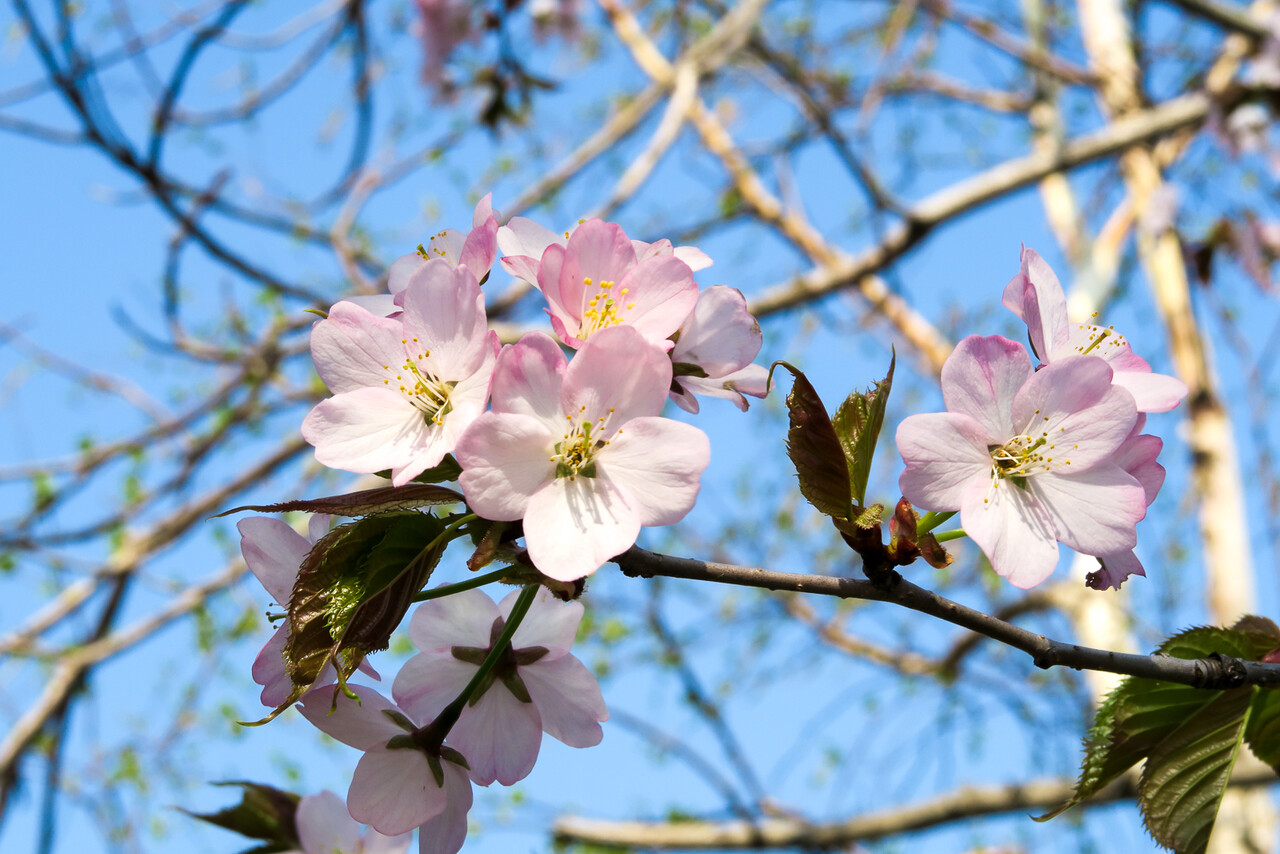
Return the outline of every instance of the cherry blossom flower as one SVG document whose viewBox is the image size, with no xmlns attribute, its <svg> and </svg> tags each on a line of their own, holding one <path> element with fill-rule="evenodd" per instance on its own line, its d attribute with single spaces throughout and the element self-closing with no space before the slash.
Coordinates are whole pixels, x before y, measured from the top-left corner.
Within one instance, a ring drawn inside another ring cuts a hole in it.
<svg viewBox="0 0 1280 854">
<path fill-rule="evenodd" d="M 1159 412 L 1172 410 L 1189 392 L 1184 383 L 1174 377 L 1153 373 L 1149 364 L 1133 352 L 1126 339 L 1112 328 L 1086 324 L 1073 324 L 1068 319 L 1066 298 L 1058 279 L 1046 262 L 1035 251 L 1023 247 L 1020 272 L 1006 285 L 1002 303 L 1027 324 L 1032 347 L 1042 363 L 1049 364 L 1064 357 L 1086 354 L 1100 356 L 1108 362 L 1114 373 L 1114 382 L 1132 393 L 1139 412 Z"/>
<path fill-rule="evenodd" d="M 459 481 L 473 511 L 491 520 L 522 520 L 528 553 L 539 570 L 555 579 L 572 580 L 591 574 L 607 560 L 633 545 L 642 525 L 667 525 L 679 521 L 693 506 L 710 453 L 708 438 L 696 427 L 658 417 L 672 382 L 671 364 L 661 349 L 648 344 L 635 328 L 625 326 L 599 331 L 569 364 L 555 341 L 543 333 L 530 333 L 501 354 L 494 376 L 492 411 L 480 416 L 460 441 L 454 454 L 464 470 Z"/>
<path fill-rule="evenodd" d="M 304 537 L 283 521 L 269 517 L 248 517 L 236 523 L 241 536 L 241 551 L 246 564 L 276 603 L 283 607 L 288 605 L 299 569 L 314 543 L 329 530 L 330 516 L 316 513 L 309 521 L 308 537 Z M 263 686 L 260 699 L 265 706 L 277 707 L 288 698 L 293 688 L 284 659 L 284 649 L 289 636 L 287 620 L 279 626 L 257 656 L 252 667 L 252 677 L 256 683 Z M 316 685 L 328 684 L 336 679 L 336 670 L 330 663 L 317 678 Z M 360 670 L 377 680 L 381 677 L 366 661 L 360 663 Z"/>
<path fill-rule="evenodd" d="M 749 403 L 744 396 L 766 397 L 768 372 L 763 366 L 751 364 L 762 344 L 762 334 L 758 322 L 748 311 L 746 301 L 739 290 L 718 284 L 702 291 L 693 311 L 677 331 L 671 357 L 674 375 L 670 396 L 675 403 L 691 413 L 698 413 L 699 405 L 693 394 L 721 397 L 731 401 L 741 410 L 746 411 Z"/>
<path fill-rule="evenodd" d="M 504 255 L 501 262 L 505 269 L 516 277 L 538 286 L 538 266 L 546 248 L 552 245 L 564 247 L 579 225 L 585 224 L 586 220 L 581 221 L 568 231 L 557 233 L 532 220 L 514 216 L 508 223 L 498 229 L 497 242 Z M 642 261 L 650 257 L 673 255 L 686 263 L 693 273 L 713 265 L 712 259 L 696 247 L 688 246 L 674 247 L 669 240 L 664 239 L 651 244 L 638 240 L 631 240 L 637 259 Z"/>
<path fill-rule="evenodd" d="M 988 556 L 994 570 L 1018 587 L 1029 588 L 1051 575 L 1058 561 L 1057 540 L 1086 555 L 1118 555 L 1135 547 L 1137 522 L 1146 515 L 1145 489 L 1115 456 L 1135 425 L 1137 415 L 1131 394 L 1112 382 L 1112 370 L 1105 360 L 1094 356 L 1064 356 L 1036 372 L 1022 347 L 1000 336 L 970 336 L 960 343 L 944 365 L 940 382 L 948 412 L 908 416 L 899 426 L 895 439 L 906 466 L 899 483 L 903 496 L 917 506 L 936 511 L 959 510 L 964 531 Z"/>
<path fill-rule="evenodd" d="M 510 786 L 529 774 L 538 755 L 543 731 L 574 748 L 598 745 L 603 735 L 599 722 L 609 718 L 597 681 L 570 651 L 584 607 L 578 602 L 560 602 L 545 589 L 539 591 L 493 674 L 493 680 L 480 696 L 468 705 L 450 731 L 449 743 L 467 757 L 472 782 L 486 786 L 496 781 Z M 410 620 L 409 635 L 421 653 L 409 660 L 395 679 L 393 694 L 398 704 L 420 720 L 434 719 L 468 685 L 501 633 L 519 592 L 513 592 L 496 605 L 483 591 L 472 590 L 434 599 L 419 607 Z"/>
<path fill-rule="evenodd" d="M 385 317 L 390 316 L 402 310 L 404 293 L 411 278 L 431 260 L 443 260 L 452 268 L 464 267 L 469 270 L 479 282 L 483 282 L 490 272 L 497 253 L 497 215 L 491 208 L 491 193 L 480 200 L 473 213 L 473 228 L 465 235 L 455 229 L 447 228 L 433 235 L 414 252 L 399 257 L 390 266 L 388 273 L 388 294 L 349 296 L 345 300 L 359 305 L 374 314 Z"/>
<path fill-rule="evenodd" d="M 365 474 L 391 469 L 393 485 L 403 485 L 450 454 L 463 431 L 484 409 L 498 347 L 496 333 L 487 331 L 482 292 L 472 273 L 464 267 L 452 268 L 443 260 L 429 261 L 412 276 L 404 294 L 404 312 L 401 318 L 380 318 L 346 301 L 336 304 L 327 318 L 314 326 L 311 343 L 316 369 L 335 396 L 319 403 L 304 419 L 301 435 L 316 448 L 316 459 L 324 465 Z"/>
<path fill-rule="evenodd" d="M 433 854 L 453 854 L 461 848 L 467 831 L 466 815 L 473 801 L 470 779 L 458 753 L 446 746 L 437 753 L 412 742 L 420 724 L 372 688 L 348 685 L 357 697 L 353 699 L 334 688 L 311 690 L 298 707 L 308 721 L 338 741 L 363 751 L 348 791 L 347 804 L 351 817 L 385 835 L 396 836 L 420 826 L 419 843 L 421 852 Z"/>
<path fill-rule="evenodd" d="M 474 37 L 476 32 L 472 18 L 475 5 L 473 0 L 416 0 L 420 17 L 416 24 L 417 33 L 423 44 L 423 62 L 421 76 L 423 83 L 434 85 L 444 83 L 444 67 L 457 46 Z"/>
<path fill-rule="evenodd" d="M 1163 446 L 1161 438 L 1141 433 L 1145 425 L 1145 415 L 1140 414 L 1131 433 L 1112 458 L 1120 467 L 1137 479 L 1144 491 L 1145 502 L 1148 507 L 1155 499 L 1165 480 L 1165 469 L 1156 460 Z M 1096 590 L 1119 589 L 1126 578 L 1131 575 L 1145 576 L 1145 571 L 1141 563 L 1131 549 L 1120 553 L 1096 555 L 1100 564 L 1100 569 L 1086 575 L 1086 586 Z"/>
<path fill-rule="evenodd" d="M 547 311 L 557 336 L 570 347 L 579 348 L 593 333 L 622 324 L 639 330 L 648 341 L 669 348 L 667 340 L 689 315 L 697 302 L 697 286 L 688 265 L 672 255 L 656 253 L 639 261 L 634 245 L 618 225 L 590 219 L 574 231 L 564 246 L 548 245 L 538 267 L 538 285 L 549 305 Z"/>
<path fill-rule="evenodd" d="M 302 848 L 284 854 L 405 854 L 411 842 L 411 833 L 387 836 L 372 830 L 362 836 L 359 824 L 349 816 L 345 803 L 336 794 L 326 791 L 304 797 L 299 801 L 294 822 Z"/>
</svg>

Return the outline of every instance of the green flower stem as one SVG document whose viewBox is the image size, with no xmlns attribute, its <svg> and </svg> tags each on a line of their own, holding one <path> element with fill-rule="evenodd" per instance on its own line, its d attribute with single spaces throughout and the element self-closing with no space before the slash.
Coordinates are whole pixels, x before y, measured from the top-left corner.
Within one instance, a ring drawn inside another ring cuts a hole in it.
<svg viewBox="0 0 1280 854">
<path fill-rule="evenodd" d="M 944 532 L 935 535 L 935 539 L 940 543 L 967 537 L 966 533 L 962 528 Z"/>
<path fill-rule="evenodd" d="M 509 646 L 511 639 L 521 623 L 539 589 L 539 585 L 525 585 L 518 597 L 499 637 L 473 677 L 460 695 L 442 711 L 428 727 L 437 744 L 441 744 L 471 699 L 474 692 L 485 680 Z"/>
<path fill-rule="evenodd" d="M 412 602 L 422 602 L 477 588 L 500 580 L 511 572 L 510 568 L 504 568 L 471 578 L 465 581 L 447 585 L 431 590 L 421 592 L 412 598 Z"/>
<path fill-rule="evenodd" d="M 959 511 L 950 511 L 938 513 L 930 511 L 920 518 L 917 525 L 917 537 L 931 531 L 954 516 Z"/>
</svg>

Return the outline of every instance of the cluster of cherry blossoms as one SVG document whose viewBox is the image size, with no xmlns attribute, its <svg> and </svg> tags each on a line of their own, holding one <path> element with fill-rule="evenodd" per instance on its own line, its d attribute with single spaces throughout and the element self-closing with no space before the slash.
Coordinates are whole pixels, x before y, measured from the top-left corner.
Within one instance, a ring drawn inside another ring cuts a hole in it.
<svg viewBox="0 0 1280 854">
<path fill-rule="evenodd" d="M 699 290 L 693 274 L 712 262 L 697 250 L 629 239 L 618 225 L 591 219 L 560 235 L 519 217 L 500 229 L 486 197 L 476 209 L 470 234 L 445 230 L 391 266 L 388 295 L 338 302 L 312 332 L 312 352 L 317 371 L 333 394 L 307 415 L 301 431 L 323 465 L 359 473 L 389 472 L 398 487 L 453 458 L 461 469 L 459 482 L 469 508 L 487 520 L 522 523 L 529 558 L 543 575 L 565 581 L 583 578 L 634 543 L 641 526 L 672 525 L 692 509 L 710 452 L 707 436 L 691 425 L 660 417 L 667 398 L 693 414 L 699 410 L 697 394 L 726 398 L 745 410 L 748 396 L 765 396 L 767 371 L 752 362 L 761 347 L 761 332 L 740 291 L 722 285 Z M 535 330 L 501 351 L 496 334 L 488 329 L 481 287 L 495 260 L 501 246 L 503 267 L 541 290 L 554 336 Z"/>
<path fill-rule="evenodd" d="M 1038 368 L 1021 345 L 1000 336 L 971 336 L 961 341 L 942 368 L 941 385 L 947 413 L 909 415 L 899 426 L 895 442 L 907 466 L 899 479 L 904 498 L 931 511 L 959 511 L 963 530 L 987 555 L 995 572 L 1024 589 L 1046 580 L 1058 563 L 1058 542 L 1098 559 L 1101 568 L 1087 576 L 1087 586 L 1097 589 L 1118 588 L 1129 575 L 1146 575 L 1134 552 L 1137 527 L 1164 481 L 1165 469 L 1156 461 L 1163 444 L 1159 438 L 1142 433 L 1147 413 L 1169 411 L 1188 393 L 1185 385 L 1175 378 L 1156 373 L 1113 328 L 1069 321 L 1065 296 L 1057 277 L 1036 252 L 1023 248 L 1020 270 L 1004 290 L 1003 303 L 1026 323 Z"/>
<path fill-rule="evenodd" d="M 361 752 L 339 821 L 328 793 L 297 805 L 298 840 L 306 854 L 329 850 L 402 851 L 415 827 L 423 854 L 453 854 L 464 844 L 473 785 L 513 785 L 532 772 L 545 733 L 574 748 L 599 744 L 608 714 L 596 679 L 570 651 L 583 613 L 581 580 L 635 543 L 641 527 L 673 524 L 692 509 L 710 455 L 709 440 L 699 428 L 660 416 L 667 400 L 696 415 L 700 396 L 722 397 L 746 410 L 746 396 L 765 396 L 767 371 L 754 363 L 762 335 L 740 291 L 720 285 L 700 290 L 693 276 L 712 262 L 695 248 L 632 240 L 615 224 L 590 219 L 559 233 L 518 217 L 501 228 L 487 196 L 477 207 L 468 233 L 445 229 L 390 265 L 387 294 L 341 300 L 312 328 L 312 354 L 317 371 L 332 393 L 303 419 L 302 433 L 324 466 L 390 478 L 390 487 L 257 509 L 313 511 L 306 537 L 271 516 L 246 518 L 238 524 L 244 561 L 285 613 L 251 670 L 272 717 L 294 704 L 315 727 Z M 488 325 L 483 290 L 501 248 L 503 268 L 541 291 L 553 334 L 533 330 L 505 348 Z M 391 633 L 407 615 L 409 638 L 419 651 L 392 680 L 389 695 L 347 680 L 359 672 L 381 681 L 364 656 L 386 647 Z M 473 571 L 499 560 L 506 568 L 427 590 L 427 583 L 449 542 L 469 536 L 477 549 L 467 563 Z M 477 587 L 499 581 L 522 586 L 497 603 Z M 374 830 L 361 842 L 345 813 Z M 463 511 L 438 517 L 431 507 L 460 504 Z M 358 519 L 336 527 L 331 513 Z M 457 480 L 458 491 L 435 484 Z"/>
</svg>

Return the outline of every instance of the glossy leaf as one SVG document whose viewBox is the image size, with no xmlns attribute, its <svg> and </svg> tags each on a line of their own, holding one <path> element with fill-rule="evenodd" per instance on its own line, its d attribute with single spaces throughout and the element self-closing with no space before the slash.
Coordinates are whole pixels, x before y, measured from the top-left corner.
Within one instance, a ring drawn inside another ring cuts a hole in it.
<svg viewBox="0 0 1280 854">
<path fill-rule="evenodd" d="M 896 361 L 894 353 L 886 376 L 866 392 L 852 392 L 837 410 L 832 420 L 832 425 L 846 458 L 853 500 L 860 506 L 865 502 L 865 493 L 878 438 L 883 423 L 886 405 L 891 390 Z"/>
<path fill-rule="evenodd" d="M 346 494 L 315 499 L 305 499 L 266 505 L 247 505 L 234 508 L 218 514 L 215 518 L 246 510 L 273 513 L 299 511 L 347 517 L 360 517 L 395 510 L 405 510 L 427 506 L 464 503 L 464 497 L 452 489 L 431 484 L 410 483 L 400 487 L 381 487 Z"/>
<path fill-rule="evenodd" d="M 795 382 L 786 399 L 790 423 L 787 440 L 787 452 L 796 469 L 801 493 L 818 511 L 837 519 L 850 519 L 852 512 L 849 473 L 845 454 L 821 399 L 803 373 L 785 362 L 774 362 L 773 369 L 780 365 L 792 373 Z"/>
<path fill-rule="evenodd" d="M 290 635 L 284 650 L 286 665 L 295 688 L 292 696 L 280 708 L 285 707 L 312 685 L 330 661 L 336 665 L 341 684 L 366 654 L 386 648 L 390 635 L 403 618 L 415 596 L 427 582 L 447 543 L 439 539 L 445 525 L 433 515 L 411 511 L 397 511 L 366 517 L 333 530 L 317 542 L 299 570 L 288 609 Z"/>
<path fill-rule="evenodd" d="M 1101 705 L 1086 741 L 1082 773 L 1072 800 L 1037 820 L 1048 820 L 1091 796 L 1143 759 L 1146 763 L 1140 785 L 1140 803 L 1149 831 L 1159 843 L 1182 853 L 1204 851 L 1234 762 L 1246 732 L 1259 731 L 1260 724 L 1250 723 L 1251 700 L 1263 689 L 1248 687 L 1225 690 L 1207 690 L 1148 679 L 1127 678 Z M 1187 630 L 1167 640 L 1158 651 L 1182 659 L 1207 658 L 1215 654 L 1257 661 L 1275 647 L 1280 631 L 1270 620 L 1246 616 L 1230 629 L 1203 627 Z"/>
<path fill-rule="evenodd" d="M 192 817 L 237 833 L 248 838 L 261 840 L 267 844 L 250 849 L 257 854 L 267 854 L 301 848 L 296 827 L 296 813 L 300 797 L 295 794 L 264 785 L 245 781 L 226 781 L 214 785 L 241 787 L 242 792 L 240 804 L 212 813 L 204 814 L 181 810 Z"/>
</svg>

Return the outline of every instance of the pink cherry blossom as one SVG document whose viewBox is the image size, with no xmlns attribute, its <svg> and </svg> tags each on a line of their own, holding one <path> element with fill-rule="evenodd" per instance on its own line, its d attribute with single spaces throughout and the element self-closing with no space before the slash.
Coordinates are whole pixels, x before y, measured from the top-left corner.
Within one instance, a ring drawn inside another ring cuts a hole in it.
<svg viewBox="0 0 1280 854">
<path fill-rule="evenodd" d="M 1145 416 L 1140 414 L 1130 434 L 1113 457 L 1113 461 L 1139 481 L 1144 491 L 1145 502 L 1148 507 L 1155 499 L 1165 479 L 1165 469 L 1156 461 L 1164 443 L 1158 437 L 1141 433 L 1145 423 Z M 1086 586 L 1095 589 L 1118 589 L 1129 575 L 1145 576 L 1145 571 L 1141 563 L 1131 549 L 1120 553 L 1096 555 L 1100 564 L 1099 570 L 1086 575 Z"/>
<path fill-rule="evenodd" d="M 700 408 L 694 394 L 727 398 L 744 411 L 749 407 L 745 395 L 762 398 L 767 394 L 767 369 L 752 363 L 762 344 L 760 325 L 748 311 L 746 301 L 739 290 L 718 284 L 702 291 L 693 310 L 676 334 L 676 342 L 670 354 L 674 372 L 670 398 L 688 412 L 697 413 Z"/>
<path fill-rule="evenodd" d="M 452 268 L 443 260 L 433 260 L 414 273 L 404 293 L 404 312 L 401 318 L 380 318 L 353 304 L 341 302 L 312 331 L 312 354 L 317 370 L 335 396 L 319 403 L 303 421 L 302 436 L 316 448 L 316 460 L 328 466 L 364 474 L 391 469 L 393 485 L 403 485 L 450 454 L 466 427 L 483 412 L 498 348 L 497 334 L 487 330 L 482 291 L 471 272 L 464 267 Z"/>
<path fill-rule="evenodd" d="M 528 775 L 537 757 L 543 731 L 574 748 L 598 745 L 603 735 L 599 722 L 609 718 L 597 681 L 570 651 L 584 607 L 578 602 L 560 602 L 544 588 L 536 596 L 494 672 L 494 680 L 484 693 L 465 708 L 449 735 L 450 744 L 467 756 L 472 782 L 486 786 L 496 781 L 509 786 Z M 500 634 L 519 593 L 513 592 L 496 605 L 483 591 L 472 590 L 434 599 L 419 607 L 411 619 L 408 634 L 421 652 L 407 662 L 396 679 L 393 692 L 396 701 L 417 719 L 432 720 L 468 685 Z"/>
<path fill-rule="evenodd" d="M 578 226 L 587 221 L 583 220 L 568 231 L 557 233 L 527 218 L 513 217 L 507 224 L 498 229 L 497 242 L 504 255 L 501 262 L 505 269 L 516 277 L 538 286 L 538 267 L 545 250 L 553 244 L 564 248 Z M 712 265 L 712 259 L 696 247 L 688 246 L 674 247 L 669 240 L 663 239 L 651 244 L 638 240 L 630 240 L 639 262 L 651 257 L 671 255 L 685 262 L 694 273 Z"/>
<path fill-rule="evenodd" d="M 317 514 L 310 518 L 307 538 L 301 535 L 281 520 L 269 517 L 248 517 L 236 523 L 241 536 L 241 551 L 247 566 L 281 608 L 288 606 L 299 569 L 314 543 L 328 531 L 330 522 L 329 515 Z M 284 659 L 284 649 L 289 636 L 288 623 L 283 621 L 261 650 L 252 667 L 252 677 L 256 683 L 263 686 L 260 699 L 265 706 L 277 707 L 288 698 L 293 688 Z M 336 671 L 330 663 L 316 680 L 317 685 L 329 684 L 336 679 Z M 367 662 L 361 662 L 360 670 L 376 679 L 381 678 Z"/>
<path fill-rule="evenodd" d="M 351 817 L 383 834 L 394 836 L 420 827 L 420 851 L 436 854 L 453 854 L 461 848 L 467 832 L 466 816 L 472 802 L 471 784 L 466 769 L 455 761 L 458 755 L 446 749 L 438 756 L 430 756 L 425 748 L 402 745 L 421 724 L 371 688 L 350 685 L 356 700 L 333 688 L 314 690 L 305 695 L 299 709 L 308 721 L 335 739 L 365 752 L 354 772 L 346 803 Z M 431 763 L 435 762 L 443 774 L 443 786 L 436 779 Z"/>
<path fill-rule="evenodd" d="M 672 375 L 670 360 L 631 326 L 600 330 L 569 364 L 555 341 L 543 333 L 531 333 L 502 352 L 494 376 L 492 411 L 478 418 L 454 452 L 464 471 L 459 481 L 473 510 L 489 520 L 522 520 L 529 556 L 543 574 L 565 581 L 589 575 L 610 558 L 633 546 L 642 525 L 667 525 L 679 521 L 693 506 L 710 453 L 708 438 L 696 427 L 658 417 L 670 387 Z"/>
<path fill-rule="evenodd" d="M 576 228 L 564 246 L 552 245 L 544 250 L 538 269 L 538 285 L 548 303 L 551 324 L 560 340 L 576 349 L 598 331 L 623 324 L 639 330 L 647 341 L 669 348 L 667 340 L 691 313 L 697 300 L 697 288 L 689 266 L 673 255 L 654 254 L 639 261 L 634 246 L 619 226 L 599 220 L 589 220 Z"/>
<path fill-rule="evenodd" d="M 345 803 L 336 794 L 326 790 L 300 799 L 295 817 L 295 823 L 302 850 L 289 851 L 284 854 L 405 854 L 412 840 L 411 832 L 393 836 L 386 836 L 373 830 L 361 835 L 360 825 L 349 816 Z"/>
<path fill-rule="evenodd" d="M 452 268 L 464 267 L 469 270 L 479 282 L 483 282 L 490 272 L 497 253 L 497 215 L 491 208 L 491 193 L 481 199 L 474 210 L 472 230 L 465 235 L 455 229 L 447 228 L 433 235 L 414 252 L 399 257 L 390 266 L 388 273 L 388 294 L 367 295 L 346 297 L 346 301 L 355 303 L 375 314 L 386 318 L 402 310 L 405 291 L 411 278 L 431 260 L 443 260 Z"/>
<path fill-rule="evenodd" d="M 1084 354 L 1101 356 L 1113 369 L 1113 382 L 1132 393 L 1139 412 L 1162 412 L 1173 408 L 1189 393 L 1185 384 L 1171 376 L 1153 373 L 1149 364 L 1133 352 L 1126 339 L 1111 327 L 1071 323 L 1068 317 L 1066 298 L 1058 279 L 1046 262 L 1034 251 L 1024 247 L 1021 252 L 1021 271 L 1006 285 L 1002 303 L 1027 324 L 1032 347 L 1042 363 L 1049 364 L 1061 358 Z"/>
<path fill-rule="evenodd" d="M 1136 525 L 1146 514 L 1144 486 L 1115 457 L 1138 417 L 1130 393 L 1112 382 L 1112 369 L 1096 356 L 1064 356 L 1036 372 L 1022 347 L 1000 336 L 970 336 L 960 343 L 944 365 L 940 382 L 948 412 L 908 416 L 899 426 L 895 440 L 907 467 L 899 479 L 903 496 L 917 506 L 936 511 L 959 510 L 963 529 L 986 554 L 996 572 L 1020 588 L 1035 586 L 1050 575 L 1058 562 L 1057 540 L 1082 553 L 1112 555 L 1131 550 L 1136 542 Z"/>
<path fill-rule="evenodd" d="M 423 82 L 430 85 L 436 85 L 444 82 L 444 67 L 457 46 L 474 37 L 477 33 L 472 17 L 475 6 L 473 0 L 416 0 L 420 18 L 415 24 L 423 46 L 423 62 L 421 76 Z"/>
</svg>

